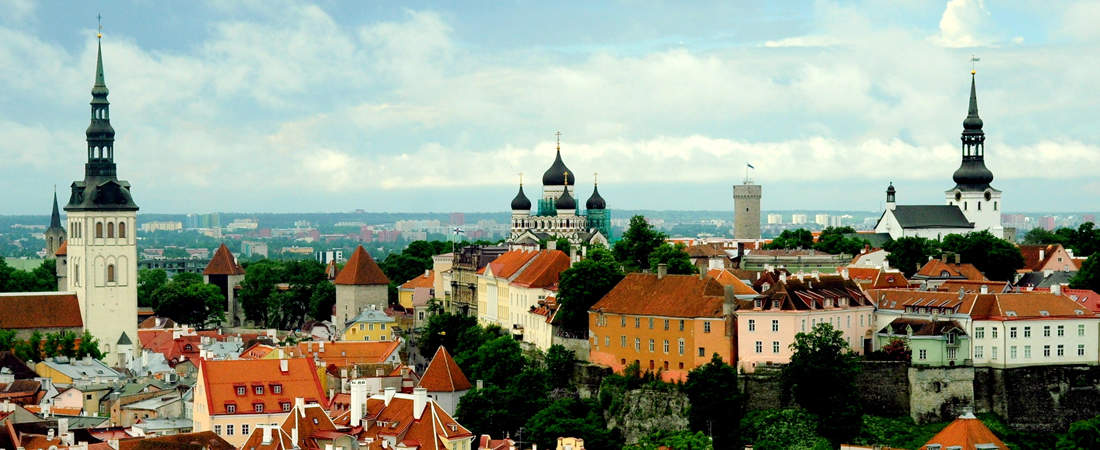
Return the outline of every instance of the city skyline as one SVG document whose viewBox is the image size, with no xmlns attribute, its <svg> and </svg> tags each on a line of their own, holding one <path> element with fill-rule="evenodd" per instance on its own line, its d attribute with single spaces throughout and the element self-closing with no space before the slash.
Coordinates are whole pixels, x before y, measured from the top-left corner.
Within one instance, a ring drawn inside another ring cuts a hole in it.
<svg viewBox="0 0 1100 450">
<path fill-rule="evenodd" d="M 746 162 L 756 166 L 755 181 L 766 186 L 762 210 L 881 210 L 887 181 L 894 181 L 900 204 L 939 203 L 959 160 L 958 137 L 965 114 L 971 55 L 978 55 L 978 98 L 989 139 L 987 162 L 1005 196 L 1005 212 L 1095 211 L 1100 185 L 1087 171 L 1100 161 L 1088 110 L 1098 82 L 1088 77 L 1099 36 L 1086 20 L 1100 15 L 1096 5 L 1023 3 L 1010 6 L 955 0 L 945 2 L 909 1 L 894 6 L 813 4 L 810 8 L 740 4 L 669 8 L 658 5 L 565 5 L 542 16 L 530 14 L 531 5 L 505 5 L 493 10 L 424 3 L 413 6 L 214 3 L 187 7 L 138 3 L 104 11 L 104 63 L 118 132 L 117 161 L 148 213 L 199 211 L 505 211 L 522 171 L 533 181 L 553 160 L 554 132 L 561 131 L 563 160 L 577 173 L 577 196 L 588 197 L 596 170 L 610 209 L 732 209 L 730 186 L 739 182 Z M 0 145 L 0 182 L 12 195 L 7 214 L 38 214 L 47 210 L 53 184 L 63 188 L 83 162 L 83 132 L 95 55 L 94 5 L 57 10 L 29 1 L 8 1 L 12 13 L 0 20 L 0 51 L 12 61 L 0 99 L 21 106 L 0 112 L 0 129 L 10 138 Z"/>
</svg>

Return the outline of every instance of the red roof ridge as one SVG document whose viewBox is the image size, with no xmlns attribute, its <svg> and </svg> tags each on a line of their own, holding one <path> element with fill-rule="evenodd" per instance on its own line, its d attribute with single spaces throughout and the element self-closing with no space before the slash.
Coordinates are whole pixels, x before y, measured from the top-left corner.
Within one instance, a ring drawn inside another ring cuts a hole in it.
<svg viewBox="0 0 1100 450">
<path fill-rule="evenodd" d="M 241 275 L 245 274 L 244 269 L 239 265 L 229 249 L 223 242 L 215 252 L 211 260 L 203 272 L 203 275 Z"/>
<path fill-rule="evenodd" d="M 56 250 L 55 255 L 56 256 L 66 256 L 67 254 L 67 240 L 62 242 L 61 246 Z"/>
<path fill-rule="evenodd" d="M 371 256 L 364 249 L 361 244 L 356 249 L 346 263 L 344 267 L 334 280 L 334 284 L 343 285 L 388 285 L 390 281 L 383 272 Z"/>
<path fill-rule="evenodd" d="M 470 389 L 472 386 L 467 378 L 444 347 L 440 345 L 420 380 L 418 387 L 424 387 L 430 391 L 439 392 L 455 392 Z"/>
</svg>

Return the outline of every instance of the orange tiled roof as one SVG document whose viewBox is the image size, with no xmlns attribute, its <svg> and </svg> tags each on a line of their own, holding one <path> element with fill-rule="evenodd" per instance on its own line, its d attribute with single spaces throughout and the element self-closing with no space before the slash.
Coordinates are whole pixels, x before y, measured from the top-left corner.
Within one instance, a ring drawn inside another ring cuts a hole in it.
<svg viewBox="0 0 1100 450">
<path fill-rule="evenodd" d="M 889 288 L 909 288 L 909 282 L 900 271 L 892 271 L 880 270 L 870 287 L 878 289 Z"/>
<path fill-rule="evenodd" d="M 949 277 L 964 277 L 970 280 L 983 281 L 988 279 L 972 264 L 966 263 L 957 264 L 945 262 L 939 259 L 933 259 L 925 264 L 915 275 L 930 278 L 942 278 L 945 271 Z"/>
<path fill-rule="evenodd" d="M 62 244 L 55 253 L 55 256 L 66 256 L 67 254 L 67 240 L 62 242 Z"/>
<path fill-rule="evenodd" d="M 536 256 L 510 284 L 528 288 L 548 288 L 555 287 L 559 281 L 561 273 L 570 268 L 569 256 L 559 250 L 543 250 L 538 252 Z"/>
<path fill-rule="evenodd" d="M 607 294 L 593 305 L 590 310 L 616 314 L 645 315 L 679 317 L 721 317 L 724 298 L 724 287 L 712 278 L 701 279 L 694 275 L 666 275 L 660 279 L 656 274 L 630 273 Z"/>
<path fill-rule="evenodd" d="M 434 285 L 434 273 L 430 270 L 423 274 L 418 276 L 408 281 L 400 286 L 401 289 L 406 289 L 410 290 L 418 288 L 432 288 Z"/>
<path fill-rule="evenodd" d="M 494 277 L 508 279 L 515 275 L 530 261 L 540 253 L 535 251 L 517 250 L 511 250 L 501 255 L 486 266 L 492 273 Z"/>
<path fill-rule="evenodd" d="M 276 350 L 276 347 L 257 342 L 249 348 L 244 350 L 239 356 L 240 359 L 262 359 Z"/>
<path fill-rule="evenodd" d="M 333 284 L 346 285 L 385 285 L 390 283 L 390 281 L 383 272 L 371 256 L 359 245 L 348 260 L 344 267 L 336 277 Z"/>
<path fill-rule="evenodd" d="M 723 269 L 712 269 L 706 274 L 710 277 L 714 279 L 724 286 L 734 286 L 734 295 L 758 295 L 758 293 L 753 289 L 727 270 Z"/>
<path fill-rule="evenodd" d="M 705 244 L 697 244 L 685 248 L 685 252 L 692 258 L 700 258 L 723 257 L 727 256 L 725 252 L 718 249 L 715 245 Z"/>
<path fill-rule="evenodd" d="M 81 318 L 79 302 L 75 293 L 44 292 L 46 293 L 8 293 L 0 294 L 0 329 L 66 328 L 79 328 L 84 326 Z"/>
<path fill-rule="evenodd" d="M 315 366 L 311 358 L 293 358 L 285 360 L 237 360 L 214 361 L 199 360 L 200 374 L 211 415 L 227 415 L 227 405 L 235 405 L 236 414 L 252 414 L 256 404 L 262 404 L 265 412 L 283 412 L 282 403 L 292 403 L 294 398 L 303 398 L 308 402 L 319 402 L 325 399 Z M 282 372 L 280 368 L 283 361 L 287 364 L 288 372 Z M 273 386 L 280 385 L 281 393 L 275 394 Z M 255 387 L 263 387 L 262 393 L 257 395 Z M 238 388 L 243 388 L 244 395 L 238 395 Z"/>
<path fill-rule="evenodd" d="M 975 311 L 970 314 L 973 319 L 1010 320 L 1052 318 L 1083 318 L 1093 319 L 1100 318 L 1083 306 L 1063 295 L 1057 295 L 1047 292 L 1036 291 L 1002 294 L 979 295 L 979 300 L 990 299 L 989 311 Z"/>
<path fill-rule="evenodd" d="M 238 264 L 230 251 L 223 242 L 216 251 L 211 260 L 203 272 L 203 275 L 241 275 L 245 274 L 244 269 Z"/>
<path fill-rule="evenodd" d="M 946 292 L 958 293 L 960 289 L 968 293 L 980 293 L 981 286 L 986 286 L 989 293 L 997 293 L 1002 292 L 1008 283 L 1000 281 L 984 281 L 962 280 L 947 280 L 935 289 L 939 291 Z"/>
<path fill-rule="evenodd" d="M 289 355 L 293 357 L 303 357 L 312 358 L 314 353 L 327 366 L 343 367 L 354 364 L 381 364 L 397 351 L 402 341 L 397 339 L 390 341 L 369 341 L 324 342 L 323 348 L 320 342 L 302 342 L 288 349 Z"/>
<path fill-rule="evenodd" d="M 373 419 L 372 427 L 362 431 L 359 438 L 372 438 L 377 442 L 383 436 L 392 438 L 409 446 L 418 446 L 422 450 L 445 450 L 444 439 L 451 440 L 472 438 L 472 434 L 432 400 L 428 402 L 419 421 L 414 418 L 412 395 L 402 394 L 395 394 L 387 406 L 382 396 L 374 396 L 367 400 L 367 416 Z"/>
<path fill-rule="evenodd" d="M 931 444 L 939 444 L 941 449 L 951 448 L 957 446 L 963 450 L 977 450 L 977 445 L 986 444 L 993 444 L 1000 449 L 1009 448 L 998 438 L 979 420 L 970 413 L 955 420 L 921 447 L 921 450 L 928 449 Z"/>
<path fill-rule="evenodd" d="M 323 444 L 320 448 L 313 438 L 318 437 L 324 438 L 323 433 L 336 431 L 337 427 L 320 404 L 307 405 L 297 406 L 281 425 L 281 429 L 293 437 L 295 435 L 292 430 L 297 429 L 298 442 L 293 443 L 298 449 L 324 448 Z"/>
<path fill-rule="evenodd" d="M 472 386 L 466 377 L 450 355 L 442 345 L 437 350 L 434 356 L 421 379 L 418 387 L 422 387 L 427 389 L 431 392 L 453 392 L 471 389 Z"/>
<path fill-rule="evenodd" d="M 193 450 L 198 445 L 207 450 L 235 450 L 234 446 L 216 434 L 212 431 L 205 431 L 201 432 L 185 433 L 161 436 L 119 440 L 118 450 Z"/>
<path fill-rule="evenodd" d="M 296 448 L 290 435 L 280 427 L 272 430 L 272 441 L 266 444 L 263 443 L 263 428 L 257 426 L 251 433 L 245 442 L 241 447 L 242 449 L 259 450 L 291 450 Z"/>
</svg>

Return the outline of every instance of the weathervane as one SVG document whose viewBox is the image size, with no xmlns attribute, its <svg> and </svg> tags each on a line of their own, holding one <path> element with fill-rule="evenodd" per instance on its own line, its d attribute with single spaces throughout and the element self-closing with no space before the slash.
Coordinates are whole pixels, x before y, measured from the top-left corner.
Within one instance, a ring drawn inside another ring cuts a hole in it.
<svg viewBox="0 0 1100 450">
<path fill-rule="evenodd" d="M 521 172 L 519 174 L 520 180 L 520 184 L 522 187 L 523 181 L 523 173 Z"/>
<path fill-rule="evenodd" d="M 97 39 L 101 39 L 102 37 L 102 33 L 101 14 L 97 14 L 97 20 L 98 28 Z"/>
<path fill-rule="evenodd" d="M 976 73 L 976 62 L 980 61 L 980 58 L 979 58 L 972 54 L 972 56 L 970 60 L 972 63 L 972 75 Z"/>
<path fill-rule="evenodd" d="M 598 185 L 598 172 L 594 172 L 594 185 Z"/>
<path fill-rule="evenodd" d="M 561 151 L 560 150 L 560 139 L 561 133 L 559 130 L 557 133 L 556 131 L 557 141 L 557 150 Z"/>
</svg>

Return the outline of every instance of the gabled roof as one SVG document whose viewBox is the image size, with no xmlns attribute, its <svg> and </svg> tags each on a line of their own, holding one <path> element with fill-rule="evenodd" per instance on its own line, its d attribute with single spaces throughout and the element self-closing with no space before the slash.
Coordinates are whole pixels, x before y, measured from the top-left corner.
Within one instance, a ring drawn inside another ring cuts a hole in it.
<svg viewBox="0 0 1100 450">
<path fill-rule="evenodd" d="M 1051 272 L 1049 275 L 1045 272 L 1030 272 L 1022 274 L 1015 284 L 1021 287 L 1048 288 L 1053 285 L 1058 284 L 1067 284 L 1076 274 L 1076 272 L 1056 271 Z"/>
<path fill-rule="evenodd" d="M 204 450 L 235 450 L 234 446 L 212 431 L 202 431 L 204 432 L 184 433 L 162 436 L 120 440 L 118 446 L 118 450 L 194 450 L 198 448 Z"/>
<path fill-rule="evenodd" d="M 455 361 L 442 345 L 437 350 L 434 356 L 421 379 L 418 387 L 426 388 L 430 392 L 453 392 L 469 390 L 472 386 Z"/>
<path fill-rule="evenodd" d="M 344 267 L 336 277 L 334 284 L 343 285 L 388 285 L 390 281 L 383 272 L 371 256 L 370 256 L 360 244 L 356 249 L 348 260 Z"/>
<path fill-rule="evenodd" d="M 383 435 L 409 447 L 417 447 L 421 450 L 445 450 L 444 440 L 472 439 L 473 435 L 431 399 L 429 398 L 420 420 L 415 419 L 413 412 L 413 395 L 405 394 L 395 394 L 387 406 L 383 396 L 377 395 L 367 399 L 366 415 L 374 420 L 372 426 L 361 433 L 360 438 L 372 438 L 377 442 Z"/>
<path fill-rule="evenodd" d="M 725 269 L 712 269 L 706 274 L 710 277 L 714 279 L 723 286 L 734 286 L 734 295 L 759 295 L 753 288 L 749 286 L 729 271 Z"/>
<path fill-rule="evenodd" d="M 506 252 L 491 262 L 486 266 L 493 276 L 497 278 L 510 279 L 515 275 L 535 257 L 540 253 L 535 251 L 517 250 L 511 250 Z"/>
<path fill-rule="evenodd" d="M 311 358 L 292 358 L 283 360 L 233 360 L 215 361 L 199 360 L 199 370 L 211 415 L 228 415 L 226 405 L 235 405 L 238 414 L 252 413 L 254 404 L 264 404 L 264 411 L 274 412 L 283 410 L 281 403 L 292 402 L 296 398 L 303 398 L 308 402 L 322 402 L 325 398 L 316 369 Z M 281 385 L 281 393 L 275 395 L 270 385 Z M 263 394 L 256 394 L 254 387 L 264 386 Z M 288 371 L 281 372 L 281 365 L 285 361 Z M 239 387 L 244 387 L 244 395 L 237 395 Z"/>
<path fill-rule="evenodd" d="M 914 278 L 963 278 L 978 281 L 985 281 L 988 279 L 973 264 L 967 263 L 963 263 L 959 264 L 946 262 L 940 259 L 932 259 L 925 264 L 914 276 Z"/>
<path fill-rule="evenodd" d="M 84 326 L 81 318 L 79 302 L 75 293 L 67 292 L 44 292 L 40 293 L 0 293 L 0 329 L 67 328 L 79 328 Z"/>
<path fill-rule="evenodd" d="M 315 353 L 318 359 L 324 362 L 326 366 L 344 367 L 353 364 L 379 364 L 384 363 L 399 350 L 402 340 L 396 339 L 391 341 L 378 341 L 312 342 L 308 341 L 299 343 L 296 347 L 289 347 L 288 352 L 291 357 L 303 357 L 312 358 Z"/>
<path fill-rule="evenodd" d="M 1024 259 L 1024 265 L 1022 270 L 1042 271 L 1058 250 L 1064 250 L 1061 244 L 1049 244 L 1045 245 L 1020 245 L 1019 249 Z M 1066 261 L 1066 264 L 1077 270 L 1077 266 L 1071 261 Z"/>
<path fill-rule="evenodd" d="M 16 380 L 27 379 L 31 379 L 38 377 L 37 373 L 21 360 L 15 356 L 12 351 L 0 351 L 0 368 L 8 368 L 14 376 Z"/>
<path fill-rule="evenodd" d="M 615 314 L 644 315 L 693 318 L 698 317 L 722 317 L 725 287 L 712 278 L 701 279 L 694 275 L 667 275 L 660 277 L 656 274 L 630 273 L 607 294 L 593 305 L 589 310 Z"/>
<path fill-rule="evenodd" d="M 685 252 L 692 258 L 708 258 L 727 257 L 727 254 L 723 251 L 718 249 L 715 245 L 705 244 L 697 244 L 685 248 Z"/>
<path fill-rule="evenodd" d="M 241 275 L 245 274 L 245 270 L 238 264 L 230 251 L 223 242 L 216 251 L 211 260 L 203 272 L 203 275 Z"/>
<path fill-rule="evenodd" d="M 935 321 L 911 318 L 897 318 L 878 332 L 881 334 L 906 335 L 909 329 L 912 329 L 912 336 L 944 336 L 949 332 L 953 332 L 958 335 L 966 335 L 965 330 L 959 323 L 953 320 L 947 321 L 940 320 Z"/>
<path fill-rule="evenodd" d="M 62 242 L 61 246 L 56 250 L 55 255 L 56 256 L 66 256 L 67 254 L 67 240 Z"/>
<path fill-rule="evenodd" d="M 312 404 L 308 405 L 296 405 L 281 425 L 281 429 L 292 437 L 295 435 L 292 430 L 297 429 L 298 442 L 294 443 L 296 447 L 301 449 L 324 448 L 323 444 L 320 448 L 313 439 L 318 434 L 337 431 L 337 427 L 320 404 Z"/>
<path fill-rule="evenodd" d="M 961 280 L 947 280 L 936 288 L 937 291 L 957 293 L 961 290 L 967 293 L 980 293 L 982 285 L 986 287 L 989 293 L 997 293 L 1004 292 L 1008 283 L 1001 281 L 983 281 Z"/>
<path fill-rule="evenodd" d="M 1100 313 L 1100 295 L 1094 291 L 1085 289 L 1079 289 L 1063 288 L 1062 291 L 1063 294 L 1094 313 Z"/>
<path fill-rule="evenodd" d="M 560 279 L 561 273 L 570 268 L 569 256 L 559 250 L 542 250 L 537 253 L 535 257 L 510 284 L 521 287 L 550 289 L 556 287 Z"/>
<path fill-rule="evenodd" d="M 399 287 L 402 289 L 429 288 L 434 287 L 434 274 L 430 269 L 424 274 L 420 275 L 406 282 Z"/>
<path fill-rule="evenodd" d="M 921 447 L 921 450 L 927 450 L 929 445 L 938 444 L 941 450 L 952 448 L 957 448 L 961 450 L 972 450 L 996 448 L 1001 449 L 1009 449 L 1007 445 L 993 434 L 984 424 L 973 415 L 968 413 L 955 420 Z M 983 444 L 992 444 L 997 447 L 977 447 Z"/>
<path fill-rule="evenodd" d="M 897 205 L 894 210 L 890 211 L 902 228 L 973 228 L 974 226 L 966 217 L 958 206 L 954 205 Z"/>
<path fill-rule="evenodd" d="M 813 310 L 867 306 L 871 306 L 870 302 L 865 298 L 858 284 L 853 280 L 845 279 L 838 275 L 830 275 L 820 274 L 816 276 L 790 276 L 785 280 L 780 280 L 763 294 L 770 301 L 762 302 L 761 309 L 773 309 L 778 301 L 778 310 Z M 847 299 L 843 304 L 840 299 Z"/>
</svg>

